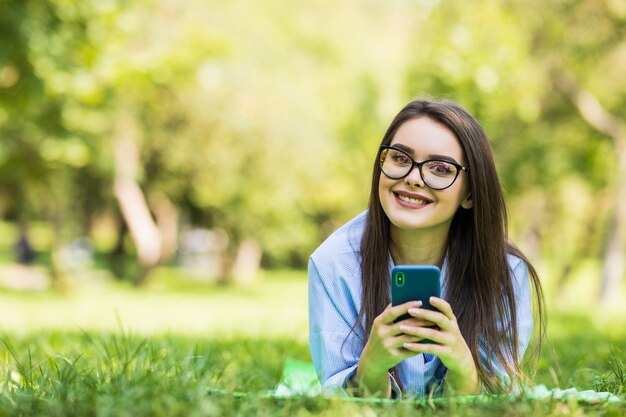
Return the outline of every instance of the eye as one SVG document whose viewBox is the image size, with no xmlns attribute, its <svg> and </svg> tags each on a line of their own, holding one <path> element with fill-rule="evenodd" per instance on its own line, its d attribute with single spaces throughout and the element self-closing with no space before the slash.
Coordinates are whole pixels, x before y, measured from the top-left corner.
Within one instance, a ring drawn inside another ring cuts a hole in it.
<svg viewBox="0 0 626 417">
<path fill-rule="evenodd" d="M 412 161 L 410 157 L 402 152 L 391 150 L 390 149 L 389 155 L 393 162 L 403 165 L 412 164 Z"/>
<path fill-rule="evenodd" d="M 453 175 L 456 171 L 456 167 L 453 165 L 444 161 L 430 161 L 426 164 L 426 168 L 432 173 L 441 176 Z"/>
</svg>

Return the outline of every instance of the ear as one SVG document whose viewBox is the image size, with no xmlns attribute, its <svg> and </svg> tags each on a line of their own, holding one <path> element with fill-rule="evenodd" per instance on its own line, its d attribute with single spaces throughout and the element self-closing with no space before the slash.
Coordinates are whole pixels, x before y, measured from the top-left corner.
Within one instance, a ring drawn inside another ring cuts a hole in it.
<svg viewBox="0 0 626 417">
<path fill-rule="evenodd" d="M 461 204 L 461 207 L 465 209 L 469 209 L 473 208 L 473 201 L 471 193 L 469 193 L 466 198 L 465 198 Z"/>
</svg>

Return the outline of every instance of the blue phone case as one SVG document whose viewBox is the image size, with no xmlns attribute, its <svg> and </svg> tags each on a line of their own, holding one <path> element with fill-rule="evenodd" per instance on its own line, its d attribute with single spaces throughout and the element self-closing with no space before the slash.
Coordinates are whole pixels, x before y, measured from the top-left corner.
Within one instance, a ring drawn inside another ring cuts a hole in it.
<svg viewBox="0 0 626 417">
<path fill-rule="evenodd" d="M 431 306 L 429 300 L 431 296 L 440 297 L 441 292 L 440 277 L 440 269 L 434 265 L 400 265 L 392 267 L 391 280 L 391 293 L 392 305 L 398 305 L 410 301 L 422 300 L 422 308 L 438 311 L 435 307 Z M 411 316 L 407 315 L 400 316 L 396 321 L 403 320 Z"/>
</svg>

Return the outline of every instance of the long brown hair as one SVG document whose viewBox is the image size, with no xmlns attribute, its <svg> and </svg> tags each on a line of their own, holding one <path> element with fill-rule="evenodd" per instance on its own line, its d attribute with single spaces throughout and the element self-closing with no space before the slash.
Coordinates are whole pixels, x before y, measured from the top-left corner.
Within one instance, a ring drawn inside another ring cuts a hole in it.
<svg viewBox="0 0 626 417">
<path fill-rule="evenodd" d="M 539 317 L 538 336 L 532 357 L 538 353 L 545 330 L 545 318 L 541 285 L 537 273 L 526 257 L 507 240 L 507 216 L 504 198 L 487 138 L 481 126 L 469 113 L 453 102 L 447 101 L 415 100 L 405 106 L 395 118 L 384 135 L 381 145 L 389 145 L 400 125 L 413 118 L 428 117 L 445 126 L 457 136 L 466 157 L 469 170 L 469 187 L 473 201 L 473 209 L 459 208 L 453 217 L 447 240 L 447 279 L 445 293 L 457 319 L 460 330 L 471 351 L 480 379 L 490 392 L 510 391 L 514 386 L 498 380 L 492 362 L 481 363 L 478 346 L 483 347 L 505 370 L 511 381 L 521 382 L 525 380 L 518 350 L 518 335 L 515 292 L 512 273 L 506 255 L 511 254 L 525 261 L 536 299 L 537 312 Z M 365 320 L 363 344 L 367 342 L 374 320 L 389 304 L 389 283 L 390 221 L 382 208 L 379 196 L 380 169 L 377 155 L 374 163 L 367 220 L 360 247 L 362 275 L 362 303 L 353 331 Z M 397 368 L 392 371 L 399 383 Z"/>
</svg>

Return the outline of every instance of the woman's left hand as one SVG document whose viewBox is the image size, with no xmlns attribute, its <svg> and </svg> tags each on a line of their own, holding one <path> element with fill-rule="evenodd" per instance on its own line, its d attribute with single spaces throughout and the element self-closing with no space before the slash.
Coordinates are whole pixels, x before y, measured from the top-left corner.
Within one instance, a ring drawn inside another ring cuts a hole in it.
<svg viewBox="0 0 626 417">
<path fill-rule="evenodd" d="M 446 380 L 446 385 L 451 384 L 456 391 L 468 394 L 475 394 L 480 392 L 480 383 L 474 361 L 470 350 L 460 331 L 456 318 L 449 303 L 439 297 L 431 297 L 429 301 L 432 306 L 436 307 L 439 311 L 434 311 L 421 308 L 409 309 L 408 313 L 413 317 L 434 323 L 438 327 L 416 327 L 405 325 L 400 326 L 400 330 L 406 334 L 430 340 L 435 343 L 404 343 L 404 348 L 417 353 L 429 353 L 437 356 L 448 369 Z"/>
</svg>

